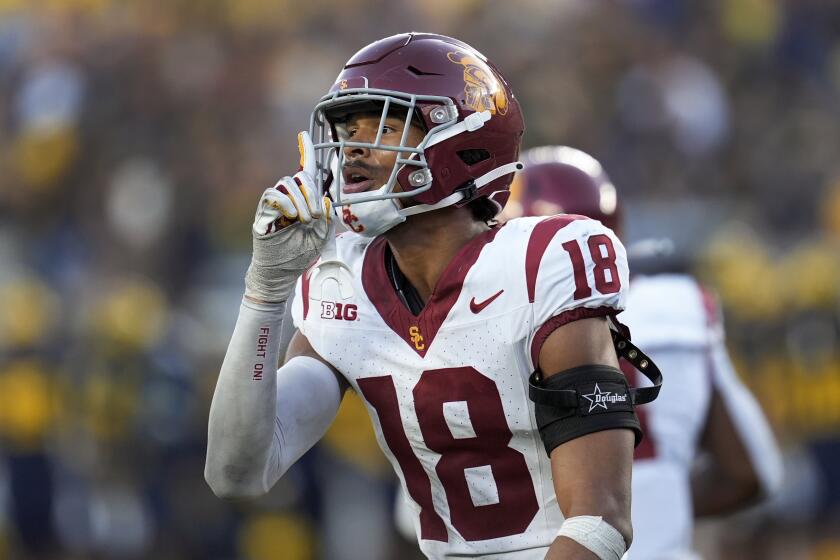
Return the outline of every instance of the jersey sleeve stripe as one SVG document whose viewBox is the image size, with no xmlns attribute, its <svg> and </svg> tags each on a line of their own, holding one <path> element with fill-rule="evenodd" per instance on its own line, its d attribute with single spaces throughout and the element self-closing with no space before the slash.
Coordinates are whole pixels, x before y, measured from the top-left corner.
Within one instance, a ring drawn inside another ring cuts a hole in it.
<svg viewBox="0 0 840 560">
<path fill-rule="evenodd" d="M 574 221 L 587 218 L 582 216 L 567 214 L 561 214 L 544 219 L 537 224 L 532 231 L 527 246 L 525 263 L 527 288 L 529 303 L 533 303 L 535 298 L 537 277 L 541 261 L 551 241 L 556 233 Z"/>
<path fill-rule="evenodd" d="M 540 351 L 546 339 L 558 328 L 568 323 L 585 318 L 602 317 L 617 313 L 620 311 L 607 305 L 595 308 L 589 308 L 581 307 L 565 311 L 547 320 L 537 331 L 532 339 L 531 348 L 531 356 L 534 369 L 538 369 Z"/>
</svg>

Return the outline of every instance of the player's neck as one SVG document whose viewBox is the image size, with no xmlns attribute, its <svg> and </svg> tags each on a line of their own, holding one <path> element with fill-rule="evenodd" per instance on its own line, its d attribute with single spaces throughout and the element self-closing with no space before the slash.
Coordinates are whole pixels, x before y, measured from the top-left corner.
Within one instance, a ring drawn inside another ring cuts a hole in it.
<svg viewBox="0 0 840 560">
<path fill-rule="evenodd" d="M 474 220 L 468 207 L 457 208 L 449 207 L 438 210 L 413 216 L 404 223 L 394 228 L 385 235 L 400 271 L 417 291 L 423 301 L 427 302 L 438 280 L 446 267 L 462 247 L 475 237 L 488 230 L 489 226 L 483 222 Z"/>
</svg>

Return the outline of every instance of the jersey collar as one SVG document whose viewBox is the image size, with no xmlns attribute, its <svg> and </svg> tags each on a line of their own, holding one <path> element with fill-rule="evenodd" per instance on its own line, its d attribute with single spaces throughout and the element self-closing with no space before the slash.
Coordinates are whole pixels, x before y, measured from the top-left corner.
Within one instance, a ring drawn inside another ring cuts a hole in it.
<svg viewBox="0 0 840 560">
<path fill-rule="evenodd" d="M 409 310 L 398 295 L 388 275 L 385 264 L 387 241 L 381 236 L 376 238 L 368 247 L 364 258 L 362 274 L 362 283 L 366 294 L 387 326 L 423 358 L 431 346 L 437 333 L 460 295 L 466 276 L 478 258 L 484 246 L 491 242 L 503 226 L 497 226 L 477 236 L 464 245 L 448 264 L 438 280 L 429 299 L 423 309 L 416 315 Z"/>
</svg>

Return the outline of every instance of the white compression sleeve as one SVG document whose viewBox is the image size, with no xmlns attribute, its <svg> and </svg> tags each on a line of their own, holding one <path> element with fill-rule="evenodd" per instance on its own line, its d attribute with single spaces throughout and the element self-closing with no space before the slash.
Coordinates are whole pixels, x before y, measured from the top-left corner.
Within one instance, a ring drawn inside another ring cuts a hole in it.
<svg viewBox="0 0 840 560">
<path fill-rule="evenodd" d="M 341 402 L 341 389 L 338 381 L 328 366 L 316 359 L 304 356 L 298 356 L 293 358 L 277 371 L 277 401 L 274 436 L 271 456 L 264 475 L 265 485 L 269 488 L 307 451 L 322 438 L 335 418 Z"/>
<path fill-rule="evenodd" d="M 327 366 L 312 358 L 293 359 L 277 372 L 283 304 L 258 304 L 244 299 L 233 335 L 220 371 L 210 410 L 205 478 L 215 493 L 223 497 L 254 496 L 265 493 L 292 463 L 319 439 L 334 417 L 340 401 L 340 388 L 332 372 Z"/>
</svg>

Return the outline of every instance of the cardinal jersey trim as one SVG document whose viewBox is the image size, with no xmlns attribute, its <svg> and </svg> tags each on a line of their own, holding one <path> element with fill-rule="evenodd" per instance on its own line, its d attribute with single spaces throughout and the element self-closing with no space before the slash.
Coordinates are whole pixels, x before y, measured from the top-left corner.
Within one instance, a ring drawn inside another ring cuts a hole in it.
<svg viewBox="0 0 840 560">
<path fill-rule="evenodd" d="M 557 329 L 568 323 L 585 318 L 603 317 L 616 314 L 617 310 L 612 307 L 604 307 L 594 308 L 577 308 L 563 312 L 546 321 L 537 331 L 533 338 L 531 346 L 531 354 L 532 362 L 536 368 L 538 364 L 539 355 L 542 347 L 547 338 Z"/>
<path fill-rule="evenodd" d="M 481 253 L 482 249 L 494 239 L 503 226 L 499 226 L 481 234 L 474 238 L 461 249 L 445 268 L 425 306 L 418 315 L 414 315 L 400 300 L 391 282 L 384 265 L 387 246 L 387 242 L 384 237 L 378 237 L 369 245 L 364 258 L 362 277 L 363 286 L 367 296 L 389 328 L 407 343 L 406 344 L 421 356 L 425 356 L 432 344 L 438 331 L 448 316 L 454 304 L 458 300 L 463 287 L 464 280 Z"/>
</svg>

